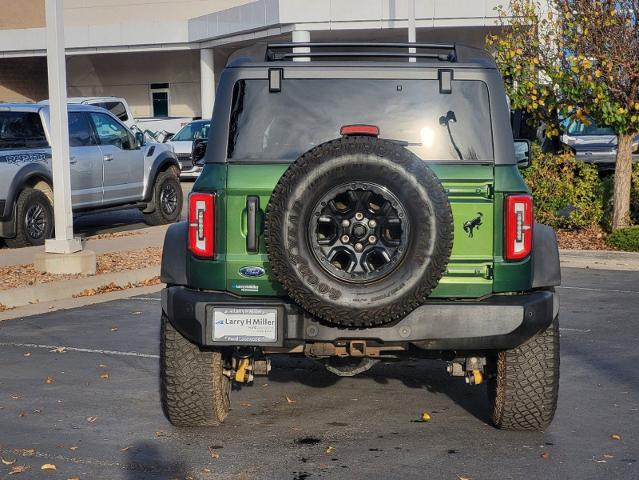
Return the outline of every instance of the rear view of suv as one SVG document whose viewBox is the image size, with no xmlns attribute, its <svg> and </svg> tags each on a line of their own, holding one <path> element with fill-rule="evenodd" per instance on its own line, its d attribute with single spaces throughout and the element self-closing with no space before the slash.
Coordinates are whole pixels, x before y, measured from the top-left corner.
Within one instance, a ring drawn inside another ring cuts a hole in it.
<svg viewBox="0 0 639 480">
<path fill-rule="evenodd" d="M 296 44 L 270 44 L 261 60 L 240 59 L 229 63 L 220 80 L 203 170 L 189 198 L 189 220 L 170 227 L 165 240 L 162 279 L 167 284 L 162 297 L 161 372 L 163 408 L 174 425 L 213 425 L 223 421 L 229 411 L 231 383 L 249 383 L 255 375 L 269 373 L 272 354 L 301 355 L 317 360 L 336 375 L 349 376 L 366 371 L 379 361 L 412 357 L 446 360 L 448 372 L 474 386 L 486 383 L 492 419 L 499 428 L 537 430 L 545 428 L 553 418 L 557 402 L 559 371 L 558 295 L 552 288 L 560 283 L 557 243 L 552 229 L 533 223 L 532 200 L 519 172 L 502 80 L 489 53 L 460 45 L 404 44 L 312 44 L 309 53 L 296 53 Z M 527 154 L 527 143 L 519 143 L 517 152 Z"/>
</svg>

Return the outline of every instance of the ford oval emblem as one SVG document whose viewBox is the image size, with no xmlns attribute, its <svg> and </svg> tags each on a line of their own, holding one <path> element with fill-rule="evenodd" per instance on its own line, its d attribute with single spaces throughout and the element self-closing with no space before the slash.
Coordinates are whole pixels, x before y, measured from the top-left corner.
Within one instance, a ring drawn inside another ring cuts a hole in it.
<svg viewBox="0 0 639 480">
<path fill-rule="evenodd" d="M 260 277 L 264 275 L 265 274 L 265 270 L 261 267 L 257 266 L 245 266 L 239 269 L 240 276 L 241 275 L 245 277 Z"/>
</svg>

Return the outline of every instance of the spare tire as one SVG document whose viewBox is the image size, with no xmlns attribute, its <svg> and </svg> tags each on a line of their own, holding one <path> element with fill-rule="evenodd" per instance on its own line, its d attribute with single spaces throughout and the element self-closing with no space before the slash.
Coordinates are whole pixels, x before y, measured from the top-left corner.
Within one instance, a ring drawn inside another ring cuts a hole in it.
<svg viewBox="0 0 639 480">
<path fill-rule="evenodd" d="M 273 273 L 293 300 L 314 316 L 337 325 L 352 327 L 364 327 L 384 324 L 403 317 L 425 301 L 444 273 L 450 256 L 453 240 L 452 212 L 447 196 L 439 180 L 427 164 L 398 143 L 373 137 L 349 136 L 328 142 L 311 149 L 290 165 L 276 186 L 267 207 L 265 233 L 268 256 Z"/>
</svg>

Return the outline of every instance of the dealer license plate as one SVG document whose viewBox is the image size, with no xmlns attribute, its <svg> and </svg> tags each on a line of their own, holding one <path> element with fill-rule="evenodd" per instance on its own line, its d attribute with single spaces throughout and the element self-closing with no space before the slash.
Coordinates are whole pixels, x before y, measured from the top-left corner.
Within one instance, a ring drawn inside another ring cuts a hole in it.
<svg viewBox="0 0 639 480">
<path fill-rule="evenodd" d="M 277 309 L 244 308 L 213 308 L 213 342 L 234 342 L 267 343 L 277 341 Z"/>
</svg>

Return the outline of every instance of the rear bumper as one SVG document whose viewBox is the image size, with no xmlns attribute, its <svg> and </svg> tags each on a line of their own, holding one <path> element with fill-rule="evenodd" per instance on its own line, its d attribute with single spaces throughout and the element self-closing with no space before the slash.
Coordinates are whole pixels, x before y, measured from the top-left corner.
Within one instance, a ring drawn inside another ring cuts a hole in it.
<svg viewBox="0 0 639 480">
<path fill-rule="evenodd" d="M 272 298 L 240 297 L 224 292 L 198 291 L 179 286 L 172 286 L 162 290 L 162 307 L 173 325 L 187 338 L 197 344 L 204 346 L 217 345 L 212 340 L 212 308 L 224 306 L 250 308 L 251 306 L 276 308 L 278 312 L 278 341 L 273 343 L 244 343 L 244 345 L 285 346 L 308 342 L 332 342 L 364 339 L 387 344 L 404 344 L 409 343 L 426 350 L 485 350 L 514 348 L 548 326 L 557 314 L 559 307 L 559 297 L 557 293 L 546 290 L 517 295 L 496 295 L 479 301 L 433 301 L 420 306 L 403 319 L 386 326 L 371 328 L 340 328 L 316 320 L 287 299 Z"/>
</svg>

